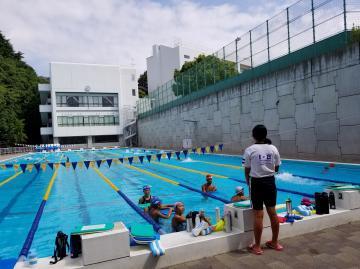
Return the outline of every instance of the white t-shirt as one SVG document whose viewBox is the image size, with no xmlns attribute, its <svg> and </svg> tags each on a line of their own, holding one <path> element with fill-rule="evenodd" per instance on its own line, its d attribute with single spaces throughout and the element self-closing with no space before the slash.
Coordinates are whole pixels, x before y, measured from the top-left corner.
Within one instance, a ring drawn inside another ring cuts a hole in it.
<svg viewBox="0 0 360 269">
<path fill-rule="evenodd" d="M 259 178 L 273 176 L 275 173 L 275 166 L 280 166 L 281 162 L 279 153 L 277 149 L 274 145 L 264 144 L 254 144 L 247 148 L 244 153 L 243 160 L 243 164 L 245 168 L 250 168 L 250 176 L 252 177 Z"/>
</svg>

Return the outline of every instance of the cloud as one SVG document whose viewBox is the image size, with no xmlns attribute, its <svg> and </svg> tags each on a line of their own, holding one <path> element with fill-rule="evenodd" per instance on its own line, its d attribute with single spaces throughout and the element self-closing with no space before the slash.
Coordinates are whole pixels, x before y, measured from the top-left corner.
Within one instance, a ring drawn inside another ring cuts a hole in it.
<svg viewBox="0 0 360 269">
<path fill-rule="evenodd" d="M 27 62 L 34 67 L 39 74 L 48 76 L 48 62 L 54 61 L 128 65 L 134 63 L 139 73 L 146 69 L 146 57 L 151 56 L 151 48 L 153 44 L 173 45 L 176 40 L 180 40 L 184 43 L 207 52 L 214 52 L 240 35 L 263 21 L 283 8 L 286 1 L 258 1 L 252 9 L 242 7 L 233 3 L 209 4 L 191 1 L 172 1 L 165 3 L 146 0 L 139 1 L 97 0 L 29 0 L 25 1 L 15 0 L 0 0 L 0 30 L 10 39 L 16 50 L 22 51 Z"/>
</svg>

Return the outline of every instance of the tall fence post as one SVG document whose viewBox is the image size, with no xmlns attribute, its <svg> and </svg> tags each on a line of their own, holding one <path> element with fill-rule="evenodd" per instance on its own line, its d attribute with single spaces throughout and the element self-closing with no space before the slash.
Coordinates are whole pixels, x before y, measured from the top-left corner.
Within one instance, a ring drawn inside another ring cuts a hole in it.
<svg viewBox="0 0 360 269">
<path fill-rule="evenodd" d="M 287 16 L 287 28 L 288 44 L 288 53 L 292 52 L 291 51 L 290 38 L 290 29 L 289 14 L 289 8 L 286 8 Z"/>
<path fill-rule="evenodd" d="M 251 30 L 249 31 L 250 41 L 250 56 L 251 64 L 251 68 L 253 68 L 253 63 L 252 48 L 252 37 Z"/>
<path fill-rule="evenodd" d="M 347 28 L 347 18 L 346 11 L 347 13 L 346 8 L 346 0 L 343 0 L 343 5 L 344 19 L 344 29 L 346 32 Z"/>
<path fill-rule="evenodd" d="M 313 43 L 317 42 L 316 41 L 315 30 L 315 24 L 314 9 L 314 2 L 315 1 L 311 0 L 311 7 L 312 17 L 312 21 L 313 37 Z"/>
<path fill-rule="evenodd" d="M 268 20 L 266 20 L 267 37 L 267 47 L 268 59 L 268 63 L 270 60 L 270 53 L 269 38 L 269 29 Z"/>
<path fill-rule="evenodd" d="M 238 59 L 238 43 L 240 39 L 238 36 L 235 40 L 235 49 L 236 65 L 236 69 L 239 74 L 240 72 L 240 71 Z"/>
</svg>

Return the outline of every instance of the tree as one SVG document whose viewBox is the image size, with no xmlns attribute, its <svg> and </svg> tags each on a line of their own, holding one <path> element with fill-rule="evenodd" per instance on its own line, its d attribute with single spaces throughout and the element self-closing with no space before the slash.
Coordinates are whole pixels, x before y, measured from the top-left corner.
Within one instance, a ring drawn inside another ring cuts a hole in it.
<svg viewBox="0 0 360 269">
<path fill-rule="evenodd" d="M 139 98 L 142 98 L 148 95 L 148 90 L 147 75 L 147 71 L 146 71 L 142 74 L 141 74 L 138 80 L 138 84 Z"/>
<path fill-rule="evenodd" d="M 40 127 L 41 123 L 40 119 L 39 108 L 40 99 L 37 87 L 39 80 L 34 70 L 22 60 L 22 52 L 15 52 L 9 40 L 0 32 L 0 107 L 1 114 L 0 125 L 0 142 L 2 145 L 9 146 L 15 143 L 40 143 Z"/>
<path fill-rule="evenodd" d="M 172 86 L 173 91 L 176 96 L 183 95 L 187 95 L 193 92 L 197 91 L 206 87 L 214 84 L 220 81 L 234 76 L 238 74 L 236 64 L 235 62 L 224 60 L 212 55 L 204 56 L 206 55 L 201 54 L 192 61 L 186 62 L 180 70 L 174 70 L 174 83 Z"/>
</svg>

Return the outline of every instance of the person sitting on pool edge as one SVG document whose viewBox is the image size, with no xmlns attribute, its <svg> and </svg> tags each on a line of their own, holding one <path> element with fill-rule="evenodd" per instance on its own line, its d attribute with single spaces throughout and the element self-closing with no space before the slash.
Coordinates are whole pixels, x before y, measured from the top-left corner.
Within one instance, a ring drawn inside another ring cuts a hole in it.
<svg viewBox="0 0 360 269">
<path fill-rule="evenodd" d="M 178 232 L 187 230 L 186 229 L 186 219 L 184 215 L 183 214 L 185 210 L 184 204 L 181 202 L 177 202 L 174 204 L 174 208 L 175 214 L 173 218 L 172 217 L 172 222 L 171 224 L 173 232 Z"/>
<path fill-rule="evenodd" d="M 169 219 L 172 213 L 173 209 L 173 208 L 170 207 L 167 214 L 166 215 L 161 213 L 162 205 L 162 203 L 160 199 L 153 199 L 149 208 L 149 215 L 158 223 L 160 218 L 165 219 Z"/>
<path fill-rule="evenodd" d="M 216 186 L 212 184 L 212 175 L 208 174 L 207 176 L 206 174 L 206 183 L 202 185 L 202 192 L 215 192 L 217 190 Z"/>
<path fill-rule="evenodd" d="M 235 190 L 236 192 L 236 194 L 231 198 L 231 202 L 238 202 L 248 200 L 248 197 L 244 196 L 244 188 L 240 186 L 237 186 Z"/>
</svg>

